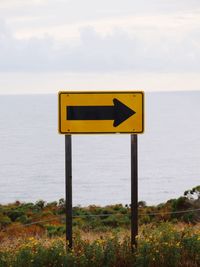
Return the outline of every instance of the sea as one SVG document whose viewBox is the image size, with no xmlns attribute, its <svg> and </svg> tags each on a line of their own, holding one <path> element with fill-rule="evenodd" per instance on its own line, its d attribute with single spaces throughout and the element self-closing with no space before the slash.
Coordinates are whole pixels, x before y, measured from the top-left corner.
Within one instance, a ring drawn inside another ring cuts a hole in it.
<svg viewBox="0 0 200 267">
<path fill-rule="evenodd" d="M 65 173 L 64 150 L 64 136 L 59 134 L 57 130 L 58 120 L 58 106 L 57 95 L 0 95 L 0 204 L 13 202 L 17 200 L 23 202 L 34 202 L 41 199 L 48 202 L 55 201 L 65 197 Z M 145 133 L 138 135 L 138 172 L 139 199 L 150 205 L 155 205 L 183 195 L 184 191 L 200 184 L 200 91 L 192 92 L 154 92 L 145 94 Z M 72 170 L 73 192 L 73 205 L 87 206 L 92 205 L 106 205 L 119 203 L 130 204 L 131 191 L 130 186 L 130 135 L 112 134 L 114 135 L 72 135 Z"/>
</svg>

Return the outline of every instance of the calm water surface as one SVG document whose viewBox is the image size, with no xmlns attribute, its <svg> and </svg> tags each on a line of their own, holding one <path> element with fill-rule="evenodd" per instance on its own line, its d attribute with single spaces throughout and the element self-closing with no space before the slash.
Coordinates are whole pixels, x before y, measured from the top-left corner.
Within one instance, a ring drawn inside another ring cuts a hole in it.
<svg viewBox="0 0 200 267">
<path fill-rule="evenodd" d="M 33 96 L 0 96 L 0 203 L 8 203 L 16 200 L 25 201 L 34 201 L 41 199 L 52 201 L 64 197 L 64 136 L 57 134 L 57 95 L 35 95 Z M 200 92 L 179 92 L 175 93 L 152 93 L 146 94 L 146 129 L 145 134 L 139 136 L 139 199 L 144 200 L 149 204 L 156 204 L 181 195 L 187 189 L 200 184 Z M 130 203 L 130 135 L 95 135 L 73 136 L 73 205 L 101 204 Z"/>
</svg>

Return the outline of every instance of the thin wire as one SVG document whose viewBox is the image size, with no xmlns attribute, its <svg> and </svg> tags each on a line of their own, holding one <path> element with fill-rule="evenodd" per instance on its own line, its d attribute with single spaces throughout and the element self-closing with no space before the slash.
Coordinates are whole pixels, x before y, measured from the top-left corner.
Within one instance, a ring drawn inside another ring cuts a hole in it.
<svg viewBox="0 0 200 267">
<path fill-rule="evenodd" d="M 157 215 L 175 214 L 177 214 L 186 213 L 200 211 L 200 207 L 199 209 L 186 210 L 182 211 L 166 212 L 162 212 L 146 213 L 139 214 L 139 216 L 143 216 L 150 215 L 148 216 Z M 128 215 L 126 214 L 116 213 L 114 214 L 108 214 L 90 215 L 78 215 L 72 216 L 73 218 L 96 217 L 103 217 L 121 215 Z M 46 222 L 54 221 L 55 220 L 59 217 L 64 220 L 65 216 L 64 217 L 61 215 L 57 215 L 56 218 L 55 218 L 47 220 L 43 220 L 34 222 L 21 225 L 17 226 L 16 228 L 20 227 L 24 227 L 29 226 Z"/>
<path fill-rule="evenodd" d="M 30 223 L 18 225 L 15 227 L 15 229 L 23 227 L 25 227 L 38 224 L 46 222 L 55 221 L 58 217 L 62 217 L 60 216 L 62 215 L 58 216 L 55 218 L 47 220 L 43 220 Z M 6 230 L 6 228 L 0 231 L 4 232 L 3 231 L 5 232 Z"/>
<path fill-rule="evenodd" d="M 157 215 L 161 214 L 159 215 L 172 214 L 187 213 L 191 212 L 200 211 L 200 207 L 199 209 L 194 209 L 181 211 L 167 212 L 158 212 L 152 213 L 140 214 L 141 216 L 150 215 Z"/>
<path fill-rule="evenodd" d="M 39 221 L 26 224 L 23 224 L 23 226 L 29 226 L 41 223 L 46 222 L 55 221 L 56 220 L 58 216 L 56 218 L 52 219 Z"/>
<path fill-rule="evenodd" d="M 199 209 L 186 210 L 182 211 L 166 212 L 159 212 L 149 213 L 145 213 L 139 214 L 139 216 L 143 216 L 150 215 L 150 216 L 154 215 L 158 215 L 173 214 L 186 213 L 191 212 L 200 211 L 200 207 Z M 101 217 L 115 215 L 113 216 L 118 215 L 126 215 L 128 214 L 115 213 L 113 214 L 107 214 L 91 215 L 80 215 L 72 216 L 73 218 L 90 217 Z"/>
</svg>

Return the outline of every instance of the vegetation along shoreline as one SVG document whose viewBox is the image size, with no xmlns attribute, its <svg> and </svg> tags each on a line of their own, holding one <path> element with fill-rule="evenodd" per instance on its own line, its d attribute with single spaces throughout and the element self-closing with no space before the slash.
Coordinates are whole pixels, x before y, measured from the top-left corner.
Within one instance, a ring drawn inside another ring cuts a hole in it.
<svg viewBox="0 0 200 267">
<path fill-rule="evenodd" d="M 0 205 L 0 267 L 14 266 L 57 266 L 164 266 L 200 266 L 200 186 L 197 186 L 192 189 L 185 192 L 184 195 L 176 199 L 172 199 L 156 206 L 148 206 L 142 201 L 138 203 L 139 215 L 139 226 L 138 245 L 132 252 L 130 242 L 130 205 L 115 204 L 103 207 L 92 205 L 87 207 L 73 206 L 73 233 L 74 245 L 72 250 L 66 248 L 65 235 L 65 203 L 63 198 L 56 202 L 47 203 L 42 200 L 40 200 L 35 203 L 21 203 L 17 200 L 14 204 Z"/>
</svg>

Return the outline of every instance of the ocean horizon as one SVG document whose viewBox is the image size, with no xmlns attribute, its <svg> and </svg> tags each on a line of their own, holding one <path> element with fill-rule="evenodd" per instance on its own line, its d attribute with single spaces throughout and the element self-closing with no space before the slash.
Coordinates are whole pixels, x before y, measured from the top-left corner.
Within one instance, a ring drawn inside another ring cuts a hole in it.
<svg viewBox="0 0 200 267">
<path fill-rule="evenodd" d="M 42 95 L 0 95 L 0 204 L 9 203 L 18 200 L 24 202 L 32 202 L 42 199 L 46 201 L 54 201 L 65 197 L 64 152 L 64 136 L 58 134 L 57 127 L 58 108 L 57 94 Z M 199 184 L 200 172 L 200 125 L 199 121 L 200 107 L 200 91 L 190 91 L 176 92 L 154 92 L 145 94 L 145 133 L 138 136 L 139 170 L 139 200 L 155 205 L 180 196 L 186 190 Z M 123 135 L 115 134 L 113 135 L 72 135 L 73 185 L 73 205 L 85 206 L 94 204 L 103 205 L 119 203 L 130 204 L 130 135 Z"/>
</svg>

